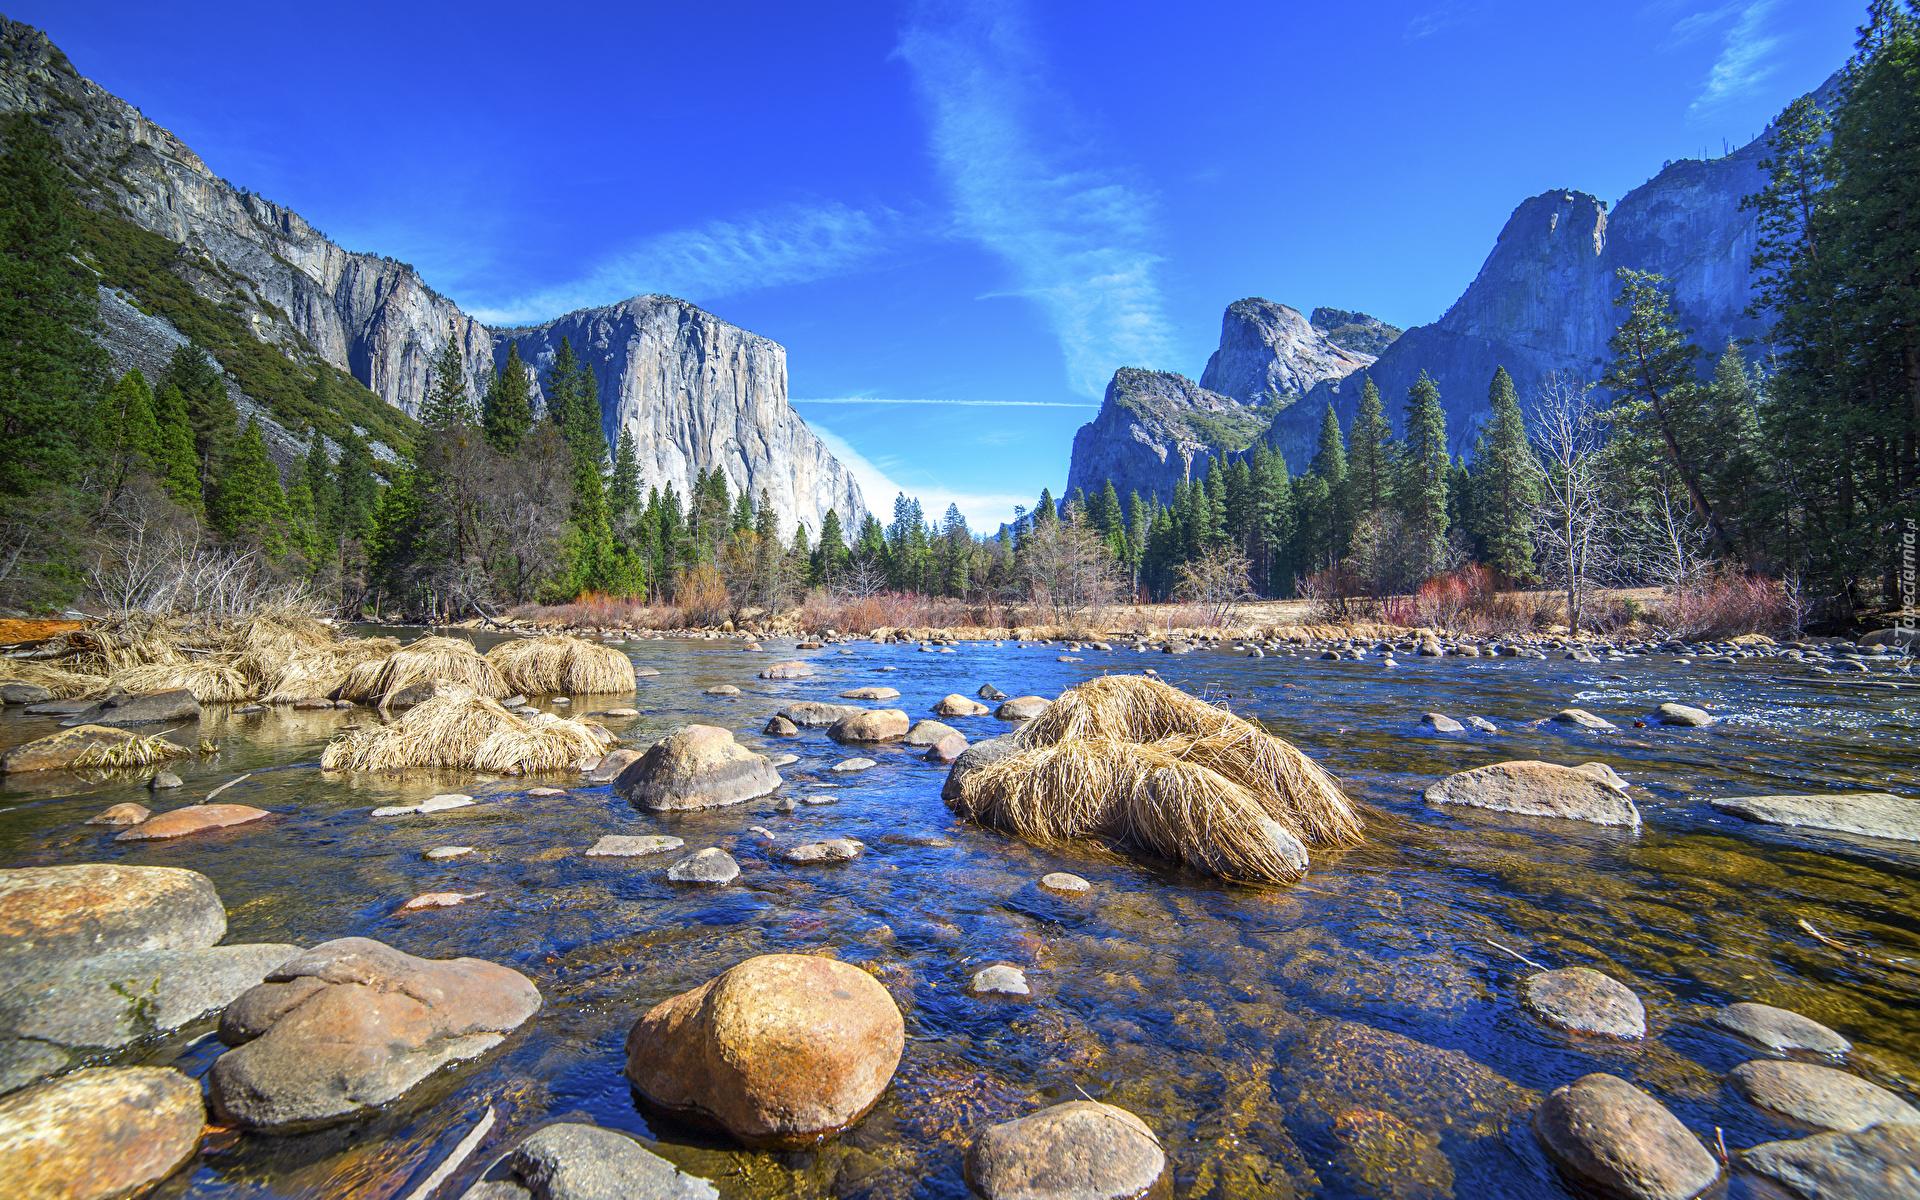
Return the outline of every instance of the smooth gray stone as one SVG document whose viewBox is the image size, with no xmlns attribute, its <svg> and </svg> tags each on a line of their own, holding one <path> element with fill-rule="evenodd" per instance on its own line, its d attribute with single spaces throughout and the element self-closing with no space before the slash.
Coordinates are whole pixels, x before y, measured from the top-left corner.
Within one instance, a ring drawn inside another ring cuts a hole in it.
<svg viewBox="0 0 1920 1200">
<path fill-rule="evenodd" d="M 1811 1063 L 1760 1059 L 1739 1065 L 1728 1076 L 1745 1098 L 1763 1108 L 1779 1112 L 1816 1127 L 1843 1132 L 1857 1132 L 1884 1122 L 1920 1125 L 1920 1112 L 1890 1091 L 1848 1072 Z"/>
<path fill-rule="evenodd" d="M 1772 1050 L 1807 1050 L 1834 1055 L 1844 1054 L 1851 1050 L 1851 1043 L 1836 1031 L 1801 1014 L 1761 1003 L 1743 1002 L 1730 1005 L 1708 1016 L 1708 1023 L 1741 1035 Z"/>
<path fill-rule="evenodd" d="M 1750 1148 L 1739 1157 L 1742 1167 L 1784 1185 L 1806 1200 L 1909 1200 L 1920 1195 L 1920 1125 L 1885 1124 L 1860 1133 L 1827 1133 L 1796 1140 L 1770 1142 Z"/>
<path fill-rule="evenodd" d="M 717 1200 L 718 1194 L 712 1182 L 686 1173 L 621 1133 L 589 1125 L 564 1122 L 541 1129 L 516 1147 L 509 1159 L 512 1170 L 538 1200 Z"/>
<path fill-rule="evenodd" d="M 1699 708 L 1682 704 L 1669 702 L 1658 705 L 1657 714 L 1662 725 L 1689 727 L 1703 727 L 1713 724 L 1715 720 L 1714 716 Z"/>
<path fill-rule="evenodd" d="M 967 775 L 973 771 L 1001 760 L 1019 751 L 1018 735 L 1009 734 L 972 743 L 955 761 L 943 786 L 942 799 L 950 801 L 958 797 L 961 783 Z"/>
<path fill-rule="evenodd" d="M 1834 795 L 1787 795 L 1748 797 L 1721 797 L 1708 800 L 1714 808 L 1764 824 L 1825 830 L 1893 840 L 1920 842 L 1920 801 L 1882 793 Z"/>
<path fill-rule="evenodd" d="M 725 850 L 718 848 L 707 848 L 677 860 L 668 869 L 667 878 L 679 882 L 726 884 L 741 874 L 738 864 Z"/>
</svg>

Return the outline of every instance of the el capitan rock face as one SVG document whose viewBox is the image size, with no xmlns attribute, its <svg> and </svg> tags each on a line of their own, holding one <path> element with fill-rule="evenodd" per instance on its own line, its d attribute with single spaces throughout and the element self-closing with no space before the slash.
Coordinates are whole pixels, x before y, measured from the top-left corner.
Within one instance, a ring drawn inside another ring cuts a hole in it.
<svg viewBox="0 0 1920 1200">
<path fill-rule="evenodd" d="M 608 444 L 616 446 L 622 429 L 632 430 L 638 448 L 642 491 L 671 484 L 680 496 L 690 496 L 697 473 L 719 469 L 726 475 L 731 493 L 747 490 L 757 500 L 764 488 L 787 525 L 798 519 L 817 534 L 826 511 L 835 509 L 843 528 L 856 528 L 866 511 L 860 486 L 787 402 L 786 350 L 776 343 L 725 322 L 686 301 L 650 294 L 605 307 L 575 312 L 541 327 L 501 331 L 494 336 L 497 358 L 504 365 L 509 343 L 517 345 L 521 359 L 544 374 L 564 337 L 596 377 Z"/>
<path fill-rule="evenodd" d="M 544 368 L 560 336 L 567 336 L 598 378 L 610 451 L 622 427 L 631 427 L 642 450 L 643 485 L 673 484 L 684 497 L 697 471 L 719 467 L 733 490 L 769 491 L 784 529 L 799 520 L 817 534 L 824 511 L 835 507 L 845 528 L 854 529 L 866 512 L 858 485 L 787 403 L 785 350 L 679 300 L 647 295 L 538 326 L 497 333 L 433 290 L 408 263 L 340 248 L 293 211 L 230 184 L 171 132 L 147 119 L 137 108 L 84 77 L 38 28 L 0 18 L 0 114 L 35 112 L 87 179 L 82 201 L 182 247 L 173 271 L 205 298 L 236 309 L 262 342 L 304 366 L 321 360 L 352 375 L 385 402 L 415 416 L 428 390 L 431 363 L 450 333 L 462 351 L 472 401 L 511 339 L 530 363 Z M 101 337 L 117 372 L 138 366 L 153 379 L 183 335 L 164 317 L 150 315 L 103 288 Z M 239 391 L 228 383 L 243 419 L 258 415 L 272 454 L 287 466 L 306 446 Z"/>
</svg>

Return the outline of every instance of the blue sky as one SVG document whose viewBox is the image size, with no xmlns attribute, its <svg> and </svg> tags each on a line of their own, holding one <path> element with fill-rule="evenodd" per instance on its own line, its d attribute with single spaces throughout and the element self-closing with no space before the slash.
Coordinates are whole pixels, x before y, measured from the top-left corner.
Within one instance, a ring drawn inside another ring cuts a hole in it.
<svg viewBox="0 0 1920 1200">
<path fill-rule="evenodd" d="M 296 210 L 344 246 L 412 261 L 432 285 L 488 321 L 522 323 L 652 290 L 677 294 L 787 346 L 793 398 L 809 422 L 862 475 L 870 503 L 886 509 L 897 486 L 988 527 L 1065 477 L 1073 431 L 1091 416 L 1114 367 L 1151 366 L 1197 376 L 1217 339 L 1221 310 L 1242 296 L 1364 310 L 1403 326 L 1434 320 L 1469 282 L 1516 203 L 1548 189 L 1577 188 L 1612 202 L 1671 160 L 1750 141 L 1789 99 L 1817 85 L 1844 60 L 1865 5 L 1857 0 L 1666 1 L 1609 8 L 1481 0 L 1352 5 L 1101 0 L 791 3 L 282 6 L 31 0 L 6 12 L 47 30 L 81 71 L 177 132 L 221 175 Z"/>
</svg>

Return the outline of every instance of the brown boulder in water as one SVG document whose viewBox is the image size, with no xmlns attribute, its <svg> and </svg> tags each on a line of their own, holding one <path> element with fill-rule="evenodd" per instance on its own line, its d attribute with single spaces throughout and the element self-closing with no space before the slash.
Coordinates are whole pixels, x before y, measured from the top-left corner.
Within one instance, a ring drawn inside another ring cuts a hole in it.
<svg viewBox="0 0 1920 1200">
<path fill-rule="evenodd" d="M 737 745 L 731 732 L 721 727 L 694 724 L 682 728 L 657 743 L 623 770 L 614 783 L 614 790 L 638 806 L 653 811 L 681 811 L 729 805 L 770 793 L 781 787 L 781 779 L 768 758 Z"/>
</svg>

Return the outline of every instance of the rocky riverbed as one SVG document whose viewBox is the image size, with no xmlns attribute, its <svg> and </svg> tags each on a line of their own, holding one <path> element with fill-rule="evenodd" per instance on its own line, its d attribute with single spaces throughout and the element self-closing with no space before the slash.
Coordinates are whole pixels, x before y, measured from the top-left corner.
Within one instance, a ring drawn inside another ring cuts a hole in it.
<svg viewBox="0 0 1920 1200">
<path fill-rule="evenodd" d="M 323 774 L 318 752 L 369 709 L 205 706 L 195 720 L 134 728 L 218 751 L 165 764 L 183 786 L 148 790 L 156 768 L 0 774 L 1 1054 L 0 1124 L 55 1183 L 22 1195 L 108 1195 L 166 1174 L 166 1196 L 437 1196 L 1126 1195 L 1157 1186 L 1178 1197 L 1575 1197 L 1574 1177 L 1630 1195 L 1904 1196 L 1920 1185 L 1920 735 L 1920 682 L 1886 649 L 1829 642 L 1641 645 L 1189 638 L 1071 643 L 632 639 L 636 694 L 529 698 L 529 707 L 598 721 L 635 753 L 690 723 L 719 730 L 580 772 L 511 778 L 467 773 Z M 939 798 L 951 764 L 1087 677 L 1142 669 L 1262 723 L 1333 771 L 1365 811 L 1368 841 L 1349 851 L 1316 850 L 1299 885 L 1248 887 L 1087 844 L 1038 848 L 955 820 Z M 234 824 L 173 818 L 179 837 L 128 837 L 244 774 L 216 803 L 266 813 Z M 736 804 L 685 809 L 661 780 L 721 763 Z M 58 733 L 64 714 L 0 714 L 0 751 Z M 83 1111 L 131 1112 L 90 1147 L 72 1122 Z M 322 1046 L 352 1046 L 353 1074 L 311 1057 Z"/>
</svg>

